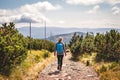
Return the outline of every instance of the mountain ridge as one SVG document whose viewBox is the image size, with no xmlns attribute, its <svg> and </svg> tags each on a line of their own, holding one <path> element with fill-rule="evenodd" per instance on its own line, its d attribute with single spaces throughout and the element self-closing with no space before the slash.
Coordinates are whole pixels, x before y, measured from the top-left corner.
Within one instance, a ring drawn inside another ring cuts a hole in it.
<svg viewBox="0 0 120 80">
<path fill-rule="evenodd" d="M 46 30 L 46 35 L 47 39 L 48 37 L 62 34 L 66 34 L 74 32 L 84 32 L 82 33 L 93 32 L 95 34 L 99 32 L 101 33 L 105 33 L 105 32 L 110 30 L 115 28 L 69 28 L 55 27 L 47 27 Z M 45 28 L 43 27 L 32 27 L 31 30 L 31 34 L 33 38 L 45 39 L 44 38 L 45 34 L 44 33 Z M 20 27 L 22 28 L 17 28 L 19 32 L 25 36 L 29 36 L 29 27 Z M 120 29 L 116 28 L 114 29 L 120 32 Z"/>
<path fill-rule="evenodd" d="M 74 34 L 75 33 L 80 36 L 81 35 L 83 35 L 84 38 L 86 35 L 86 33 L 80 32 L 73 32 L 71 33 L 63 34 L 52 36 L 51 36 L 46 39 L 55 43 L 57 42 L 59 37 L 62 37 L 64 42 L 64 43 L 68 44 L 69 43 L 71 39 Z"/>
</svg>

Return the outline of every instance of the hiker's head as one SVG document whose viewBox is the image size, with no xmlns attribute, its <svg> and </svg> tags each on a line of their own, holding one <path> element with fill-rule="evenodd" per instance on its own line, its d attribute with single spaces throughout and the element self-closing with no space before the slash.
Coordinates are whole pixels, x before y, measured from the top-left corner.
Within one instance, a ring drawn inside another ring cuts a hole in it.
<svg viewBox="0 0 120 80">
<path fill-rule="evenodd" d="M 58 42 L 62 42 L 62 39 L 64 38 L 60 37 L 58 38 Z"/>
</svg>

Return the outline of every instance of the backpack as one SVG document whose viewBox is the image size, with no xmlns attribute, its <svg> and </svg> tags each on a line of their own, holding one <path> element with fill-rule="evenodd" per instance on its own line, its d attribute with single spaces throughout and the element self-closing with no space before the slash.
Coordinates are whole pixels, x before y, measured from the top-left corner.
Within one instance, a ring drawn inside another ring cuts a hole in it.
<svg viewBox="0 0 120 80">
<path fill-rule="evenodd" d="M 56 45 L 56 49 L 57 53 L 61 54 L 60 53 L 62 54 L 64 51 L 64 47 L 63 43 L 57 43 Z"/>
</svg>

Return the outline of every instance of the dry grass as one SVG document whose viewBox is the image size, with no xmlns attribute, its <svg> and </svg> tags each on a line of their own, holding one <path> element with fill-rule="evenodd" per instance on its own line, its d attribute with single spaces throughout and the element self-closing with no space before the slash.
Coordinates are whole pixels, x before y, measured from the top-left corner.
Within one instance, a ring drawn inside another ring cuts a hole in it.
<svg viewBox="0 0 120 80">
<path fill-rule="evenodd" d="M 54 61 L 54 58 L 53 53 L 49 53 L 48 51 L 42 50 L 43 51 L 37 50 L 39 51 L 32 50 L 30 54 L 30 51 L 28 51 L 28 53 L 27 57 L 24 62 L 20 63 L 22 64 L 18 66 L 15 67 L 17 68 L 12 69 L 12 72 L 10 76 L 8 77 L 6 77 L 0 76 L 0 80 L 8 80 L 6 79 L 11 80 L 37 80 L 40 70 L 41 72 L 45 67 L 45 66 L 52 62 L 53 59 Z M 45 53 L 49 54 L 47 55 L 48 57 L 47 58 L 43 56 L 45 56 Z"/>
<path fill-rule="evenodd" d="M 86 53 L 84 54 L 80 57 L 80 61 L 86 64 L 86 63 L 88 60 L 91 66 L 95 64 L 94 58 L 95 59 L 97 53 L 92 53 L 91 55 Z"/>
<path fill-rule="evenodd" d="M 100 80 L 120 80 L 120 66 L 116 66 L 114 69 L 108 70 L 107 71 L 100 74 Z"/>
<path fill-rule="evenodd" d="M 54 58 L 53 54 L 51 55 L 49 56 L 51 57 L 44 59 L 41 60 L 43 61 L 36 64 L 33 64 L 35 65 L 30 68 L 29 69 L 26 77 L 24 78 L 27 78 L 23 80 L 32 80 L 30 79 L 35 80 L 37 80 L 39 73 L 40 72 L 45 68 L 45 66 L 52 62 L 52 61 Z"/>
<path fill-rule="evenodd" d="M 94 69 L 98 74 L 100 78 L 100 80 L 120 80 L 120 65 L 118 63 L 114 62 L 108 62 L 110 63 L 106 62 L 102 62 L 96 63 L 94 59 L 95 59 L 97 53 L 92 53 L 92 55 L 90 55 L 86 53 L 84 54 L 80 57 L 80 61 L 86 64 L 87 61 L 91 62 L 90 63 L 90 65 L 93 69 L 94 67 Z"/>
<path fill-rule="evenodd" d="M 0 80 L 5 80 L 5 77 L 2 75 L 0 75 Z"/>
</svg>

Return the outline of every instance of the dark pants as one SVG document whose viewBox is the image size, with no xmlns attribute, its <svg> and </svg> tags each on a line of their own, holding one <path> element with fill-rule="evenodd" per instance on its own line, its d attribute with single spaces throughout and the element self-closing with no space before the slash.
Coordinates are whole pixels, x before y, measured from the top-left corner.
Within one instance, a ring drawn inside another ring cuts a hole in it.
<svg viewBox="0 0 120 80">
<path fill-rule="evenodd" d="M 58 66 L 61 66 L 62 68 L 63 56 L 64 55 L 57 55 L 58 62 Z"/>
</svg>

